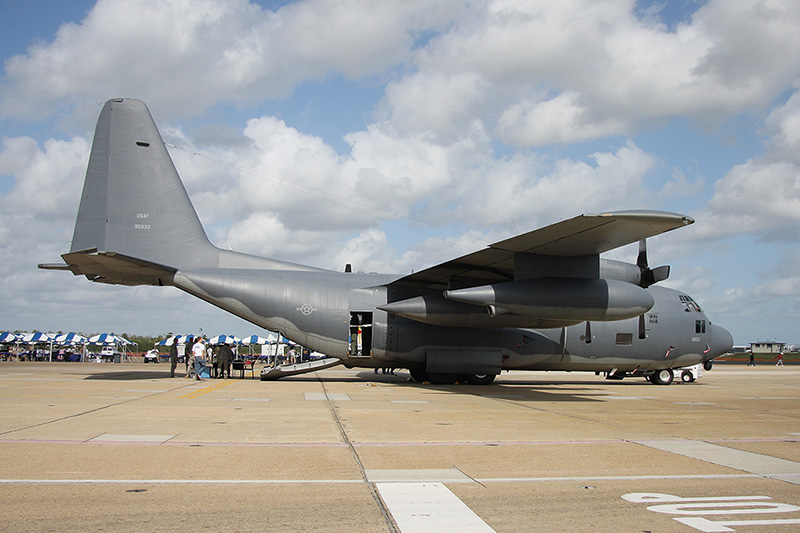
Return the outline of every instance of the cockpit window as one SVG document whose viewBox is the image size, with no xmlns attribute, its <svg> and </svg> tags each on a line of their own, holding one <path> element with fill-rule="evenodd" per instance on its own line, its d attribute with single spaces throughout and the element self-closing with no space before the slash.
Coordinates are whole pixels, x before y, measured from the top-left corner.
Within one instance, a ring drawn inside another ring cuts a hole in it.
<svg viewBox="0 0 800 533">
<path fill-rule="evenodd" d="M 680 295 L 680 300 L 684 308 L 685 312 L 703 313 L 700 307 L 690 296 L 683 294 Z"/>
</svg>

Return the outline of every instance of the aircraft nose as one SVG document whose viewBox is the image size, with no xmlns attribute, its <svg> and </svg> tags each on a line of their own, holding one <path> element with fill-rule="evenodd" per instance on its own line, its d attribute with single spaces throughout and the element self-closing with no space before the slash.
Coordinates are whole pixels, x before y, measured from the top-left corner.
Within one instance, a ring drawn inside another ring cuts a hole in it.
<svg viewBox="0 0 800 533">
<path fill-rule="evenodd" d="M 730 352 L 733 346 L 733 339 L 730 332 L 721 326 L 713 325 L 711 333 L 710 345 L 711 349 L 708 354 L 710 357 L 708 359 Z"/>
</svg>

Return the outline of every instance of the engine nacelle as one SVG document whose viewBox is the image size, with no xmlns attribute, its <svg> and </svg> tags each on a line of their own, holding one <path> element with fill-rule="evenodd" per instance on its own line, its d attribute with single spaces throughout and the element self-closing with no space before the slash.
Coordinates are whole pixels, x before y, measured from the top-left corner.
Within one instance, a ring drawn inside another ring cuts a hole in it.
<svg viewBox="0 0 800 533">
<path fill-rule="evenodd" d="M 632 318 L 642 315 L 653 307 L 654 299 L 647 290 L 631 283 L 610 279 L 560 278 L 537 278 L 468 288 L 444 291 L 444 297 L 450 300 L 485 307 L 491 316 L 512 313 L 547 320 L 592 321 L 614 321 Z"/>
<path fill-rule="evenodd" d="M 509 313 L 498 316 L 487 314 L 483 308 L 472 305 L 445 299 L 441 293 L 420 296 L 379 306 L 378 309 L 420 322 L 434 325 L 452 327 L 513 328 L 530 328 L 545 329 L 571 326 L 581 321 L 575 320 L 550 320 Z"/>
</svg>

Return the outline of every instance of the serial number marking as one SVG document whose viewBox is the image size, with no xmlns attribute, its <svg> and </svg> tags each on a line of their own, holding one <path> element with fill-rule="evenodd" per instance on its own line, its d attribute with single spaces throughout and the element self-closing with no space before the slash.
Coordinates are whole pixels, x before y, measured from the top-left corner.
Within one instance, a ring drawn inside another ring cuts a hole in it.
<svg viewBox="0 0 800 533">
<path fill-rule="evenodd" d="M 150 225 L 148 224 L 135 224 L 134 227 L 134 229 L 139 230 L 148 230 L 150 229 Z"/>
</svg>

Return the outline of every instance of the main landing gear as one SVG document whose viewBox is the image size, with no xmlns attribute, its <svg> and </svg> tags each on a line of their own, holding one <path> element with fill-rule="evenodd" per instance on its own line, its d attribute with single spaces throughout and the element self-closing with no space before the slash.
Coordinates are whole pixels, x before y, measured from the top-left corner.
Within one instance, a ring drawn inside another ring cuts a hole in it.
<svg viewBox="0 0 800 533">
<path fill-rule="evenodd" d="M 436 385 L 450 385 L 458 382 L 463 383 L 465 382 L 472 385 L 487 385 L 492 383 L 497 375 L 493 374 L 465 374 L 463 375 L 451 373 L 427 373 L 423 370 L 419 369 L 410 369 L 410 374 L 413 380 L 421 383 L 427 381 Z"/>
<path fill-rule="evenodd" d="M 673 382 L 674 376 L 674 372 L 670 369 L 665 369 L 659 370 L 647 377 L 650 382 L 656 385 L 668 385 Z"/>
</svg>

